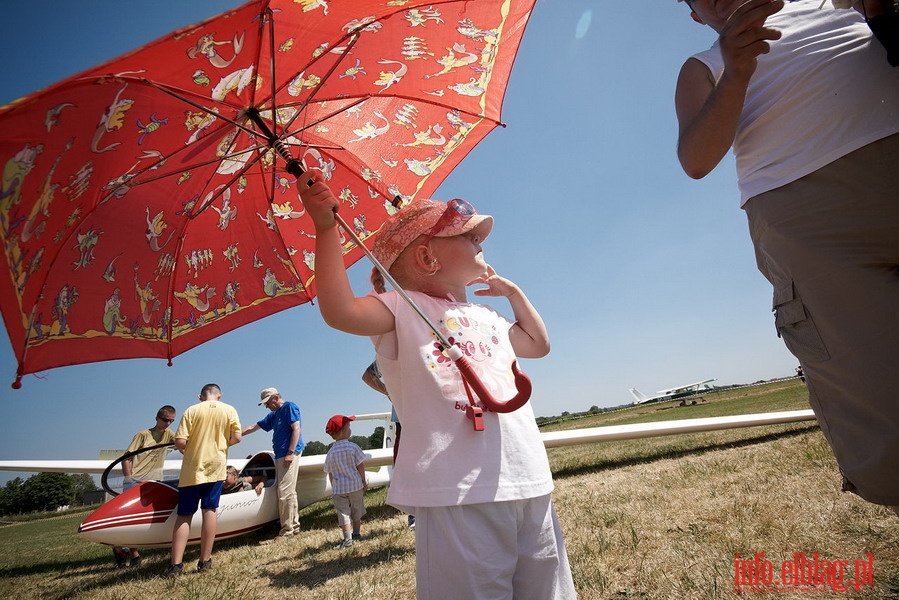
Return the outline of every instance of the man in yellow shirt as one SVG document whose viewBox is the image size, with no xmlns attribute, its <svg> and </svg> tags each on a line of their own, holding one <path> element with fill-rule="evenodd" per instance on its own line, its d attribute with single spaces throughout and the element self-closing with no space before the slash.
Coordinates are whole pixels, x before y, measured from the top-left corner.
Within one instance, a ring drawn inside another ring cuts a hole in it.
<svg viewBox="0 0 899 600">
<path fill-rule="evenodd" d="M 170 446 L 138 454 L 122 461 L 121 466 L 124 477 L 123 484 L 123 492 L 126 491 L 144 481 L 161 479 L 166 455 L 170 450 Z M 146 448 L 163 444 L 171 444 L 174 440 L 174 433 L 168 428 L 175 419 L 176 409 L 170 405 L 166 405 L 157 410 L 156 423 L 152 428 L 142 430 L 135 434 L 126 450 L 126 454 Z M 137 548 L 114 547 L 113 551 L 116 561 L 117 567 L 121 568 L 126 565 L 126 560 L 130 554 L 130 567 L 137 567 L 141 566 L 142 558 Z"/>
<path fill-rule="evenodd" d="M 241 441 L 241 427 L 236 410 L 231 406 L 220 401 L 222 393 L 217 384 L 206 384 L 198 396 L 200 402 L 189 407 L 183 414 L 175 435 L 175 446 L 184 453 L 179 482 L 179 500 L 176 519 L 173 529 L 171 564 L 167 576 L 176 577 L 183 572 L 183 556 L 189 536 L 192 518 L 199 505 L 202 511 L 200 555 L 197 567 L 198 572 L 210 570 L 212 565 L 211 557 L 217 523 L 217 510 L 226 472 L 228 447 Z"/>
<path fill-rule="evenodd" d="M 122 471 L 124 476 L 123 492 L 144 481 L 161 479 L 166 454 L 170 451 L 169 447 L 142 453 L 122 461 Z M 139 431 L 133 438 L 125 453 L 129 453 L 152 446 L 173 443 L 175 435 L 169 428 L 175 417 L 176 411 L 173 406 L 165 405 L 158 410 L 156 417 L 156 423 L 152 428 Z"/>
</svg>

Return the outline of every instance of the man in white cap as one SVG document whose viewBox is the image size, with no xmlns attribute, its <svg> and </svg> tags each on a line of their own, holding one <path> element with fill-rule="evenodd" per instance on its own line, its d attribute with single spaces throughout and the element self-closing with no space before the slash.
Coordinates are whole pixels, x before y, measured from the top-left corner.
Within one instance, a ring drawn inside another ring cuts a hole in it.
<svg viewBox="0 0 899 600">
<path fill-rule="evenodd" d="M 302 453 L 305 446 L 301 432 L 301 417 L 299 408 L 293 402 L 285 402 L 276 388 L 270 387 L 261 391 L 259 406 L 264 405 L 270 412 L 255 424 L 244 429 L 241 435 L 248 435 L 260 429 L 273 432 L 273 446 L 277 479 L 281 529 L 278 537 L 290 536 L 299 531 L 298 512 L 298 503 L 296 487 L 299 461 L 297 459 Z"/>
</svg>

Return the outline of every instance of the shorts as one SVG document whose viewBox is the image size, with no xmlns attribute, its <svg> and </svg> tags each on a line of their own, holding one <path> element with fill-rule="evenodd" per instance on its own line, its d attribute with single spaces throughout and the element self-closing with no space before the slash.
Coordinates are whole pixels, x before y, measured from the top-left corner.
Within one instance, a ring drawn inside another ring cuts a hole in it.
<svg viewBox="0 0 899 600">
<path fill-rule="evenodd" d="M 180 516 L 186 516 L 193 515 L 197 510 L 198 506 L 204 510 L 214 510 L 218 508 L 224 481 L 213 482 L 177 488 L 179 493 L 177 514 Z"/>
<path fill-rule="evenodd" d="M 416 507 L 416 586 L 418 600 L 493 600 L 498 598 L 522 600 L 575 600 L 576 594 L 560 526 L 549 495 L 535 498 L 444 507 Z"/>
<path fill-rule="evenodd" d="M 342 528 L 359 521 L 366 513 L 363 497 L 364 492 L 363 488 L 347 494 L 334 494 L 332 497 L 338 518 L 338 523 Z"/>
</svg>

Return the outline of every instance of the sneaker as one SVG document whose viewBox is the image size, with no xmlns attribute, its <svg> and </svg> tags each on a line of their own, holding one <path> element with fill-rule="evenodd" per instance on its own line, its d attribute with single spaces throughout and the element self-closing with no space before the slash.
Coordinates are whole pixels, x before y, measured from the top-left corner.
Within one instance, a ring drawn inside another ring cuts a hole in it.
<svg viewBox="0 0 899 600">
<path fill-rule="evenodd" d="M 204 561 L 198 561 L 197 566 L 197 571 L 199 572 L 210 571 L 212 568 L 212 560 L 211 558 Z"/>
<path fill-rule="evenodd" d="M 360 541 L 362 538 L 361 533 L 353 533 L 352 536 L 352 540 L 356 541 Z"/>
<path fill-rule="evenodd" d="M 333 549 L 342 549 L 351 547 L 353 545 L 354 541 L 353 539 L 344 539 Z"/>
<path fill-rule="evenodd" d="M 410 514 L 409 516 L 408 514 L 408 525 L 409 529 L 415 529 L 415 516 Z"/>
<path fill-rule="evenodd" d="M 130 561 L 129 566 L 133 568 L 137 568 L 141 566 L 142 564 L 142 556 L 138 555 L 139 556 L 132 557 Z"/>
<path fill-rule="evenodd" d="M 126 548 L 113 547 L 112 551 L 115 559 L 116 568 L 125 568 L 127 559 L 129 550 Z"/>
<path fill-rule="evenodd" d="M 166 574 L 166 578 L 174 578 L 182 575 L 183 571 L 183 563 L 179 563 L 177 564 L 171 565 Z"/>
</svg>

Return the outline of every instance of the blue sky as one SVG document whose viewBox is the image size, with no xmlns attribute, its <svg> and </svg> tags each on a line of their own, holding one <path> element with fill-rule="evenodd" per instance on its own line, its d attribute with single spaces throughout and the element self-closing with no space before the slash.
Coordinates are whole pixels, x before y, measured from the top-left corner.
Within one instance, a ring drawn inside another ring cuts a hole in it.
<svg viewBox="0 0 899 600">
<path fill-rule="evenodd" d="M 521 361 L 536 386 L 532 400 L 536 414 L 544 416 L 630 402 L 629 387 L 648 392 L 704 379 L 717 378 L 719 384 L 742 383 L 791 375 L 797 363 L 774 334 L 770 287 L 756 269 L 730 156 L 706 179 L 693 182 L 682 173 L 675 157 L 676 127 L 672 98 L 677 73 L 685 57 L 712 44 L 714 32 L 691 21 L 687 7 L 673 0 L 538 0 L 513 71 L 502 115 L 507 127 L 494 130 L 462 163 L 435 194 L 436 198 L 464 197 L 497 221 L 484 250 L 488 262 L 524 289 L 546 320 L 554 349 L 543 359 Z M 9 389 L 17 366 L 7 337 L 0 338 L 0 397 L 7 426 L 0 440 L 0 459 L 93 459 L 101 449 L 124 448 L 135 431 L 151 426 L 158 406 L 172 404 L 180 411 L 195 401 L 202 384 L 218 382 L 246 425 L 264 416 L 257 404 L 260 389 L 273 385 L 302 409 L 305 439 L 325 441 L 324 424 L 333 413 L 357 414 L 389 410 L 387 400 L 361 383 L 360 375 L 374 355 L 369 340 L 327 329 L 314 306 L 304 305 L 249 325 L 176 357 L 171 368 L 163 360 L 137 359 L 61 368 L 24 378 L 22 390 Z M 0 46 L 5 65 L 0 81 L 0 105 L 185 26 L 237 5 L 229 0 L 139 2 L 131 0 L 56 1 L 36 9 L 29 2 L 6 3 L 2 10 L 6 27 Z M 270 448 L 269 435 L 259 431 L 231 451 L 235 458 Z M 357 294 L 366 293 L 369 264 L 362 260 L 350 270 Z M 356 433 L 369 434 L 372 427 L 360 424 Z M 507 303 L 494 304 L 508 315 Z"/>
</svg>

